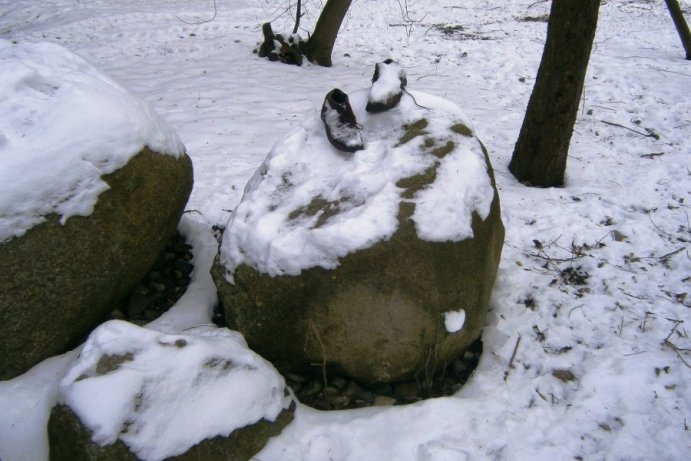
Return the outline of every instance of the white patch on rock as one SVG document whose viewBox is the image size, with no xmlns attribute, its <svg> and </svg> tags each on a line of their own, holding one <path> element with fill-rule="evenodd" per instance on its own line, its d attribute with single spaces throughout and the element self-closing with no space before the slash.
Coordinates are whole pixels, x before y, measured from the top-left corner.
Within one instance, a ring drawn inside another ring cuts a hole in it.
<svg viewBox="0 0 691 461">
<path fill-rule="evenodd" d="M 448 311 L 443 314 L 444 318 L 445 327 L 448 333 L 455 333 L 459 331 L 463 328 L 465 322 L 466 314 L 464 309 L 461 309 L 457 311 Z"/>
<path fill-rule="evenodd" d="M 98 71 L 84 60 L 58 45 L 49 43 L 30 43 L 16 44 L 0 39 L 0 242 L 23 235 L 26 231 L 45 220 L 45 216 L 52 213 L 59 215 L 63 224 L 70 216 L 87 216 L 92 213 L 99 194 L 109 187 L 100 177 L 118 170 L 146 146 L 157 152 L 178 157 L 184 153 L 184 147 L 175 131 L 144 102 Z"/>
<path fill-rule="evenodd" d="M 285 381 L 269 363 L 249 349 L 241 335 L 228 329 L 206 326 L 191 328 L 183 334 L 166 334 L 121 321 L 108 321 L 90 335 L 79 356 L 60 384 L 61 398 L 93 433 L 92 440 L 101 445 L 109 445 L 120 439 L 140 458 L 146 461 L 158 461 L 184 452 L 204 439 L 218 436 L 227 436 L 235 430 L 265 419 L 273 421 L 290 402 L 284 394 Z"/>
</svg>

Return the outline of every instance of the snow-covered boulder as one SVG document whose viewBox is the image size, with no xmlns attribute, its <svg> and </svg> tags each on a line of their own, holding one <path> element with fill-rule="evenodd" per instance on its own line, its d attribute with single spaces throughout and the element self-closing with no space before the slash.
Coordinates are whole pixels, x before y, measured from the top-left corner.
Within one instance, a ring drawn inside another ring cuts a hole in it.
<svg viewBox="0 0 691 461">
<path fill-rule="evenodd" d="M 53 409 L 49 423 L 50 460 L 132 460 L 157 461 L 165 459 L 223 461 L 246 461 L 263 448 L 267 440 L 278 433 L 292 420 L 294 406 L 286 393 L 284 380 L 270 364 L 249 349 L 239 333 L 213 326 L 202 326 L 185 330 L 184 334 L 167 334 L 120 321 L 111 321 L 102 325 L 91 334 L 77 359 L 59 385 L 59 405 Z"/>
<path fill-rule="evenodd" d="M 0 335 L 3 339 L 0 354 L 0 380 L 14 377 L 40 361 L 77 345 L 112 309 L 115 302 L 126 294 L 146 273 L 175 229 L 192 188 L 192 165 L 178 136 L 150 107 L 81 59 L 63 48 L 53 44 L 15 44 L 0 40 Z"/>
<path fill-rule="evenodd" d="M 497 191 L 487 153 L 459 108 L 447 100 L 418 92 L 403 93 L 400 103 L 389 111 L 373 114 L 366 112 L 368 89 L 349 94 L 350 103 L 362 129 L 366 148 L 353 153 L 339 152 L 328 142 L 321 119 L 314 117 L 279 141 L 249 183 L 224 233 L 220 253 L 213 271 L 229 327 L 241 331 L 252 348 L 271 360 L 318 370 L 324 364 L 366 382 L 393 381 L 409 378 L 422 371 L 429 372 L 461 354 L 481 334 L 504 238 Z"/>
</svg>

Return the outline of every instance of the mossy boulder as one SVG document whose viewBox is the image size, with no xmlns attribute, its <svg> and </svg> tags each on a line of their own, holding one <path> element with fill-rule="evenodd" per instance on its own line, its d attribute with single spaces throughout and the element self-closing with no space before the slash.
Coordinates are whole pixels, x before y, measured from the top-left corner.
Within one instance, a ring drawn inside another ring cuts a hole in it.
<svg viewBox="0 0 691 461">
<path fill-rule="evenodd" d="M 140 458 L 133 454 L 120 439 L 111 445 L 101 446 L 91 440 L 91 433 L 67 406 L 59 405 L 52 410 L 48 426 L 51 461 L 139 461 Z M 274 421 L 263 420 L 235 431 L 227 437 L 218 436 L 204 440 L 183 454 L 166 458 L 169 461 L 248 461 L 265 446 L 270 438 L 279 435 L 283 428 L 291 422 L 294 416 L 294 404 L 288 409 L 282 411 Z"/>
<path fill-rule="evenodd" d="M 160 154 L 146 148 L 133 156 L 125 166 L 110 174 L 101 177 L 110 188 L 99 195 L 92 214 L 88 216 L 72 216 L 62 225 L 58 215 L 51 215 L 22 235 L 0 243 L 0 334 L 2 338 L 0 356 L 0 380 L 17 376 L 45 358 L 65 352 L 82 342 L 92 329 L 104 319 L 145 275 L 163 249 L 165 243 L 175 231 L 193 185 L 193 168 L 190 158 L 184 154 L 178 157 Z"/>
<path fill-rule="evenodd" d="M 254 350 L 285 367 L 336 371 L 366 382 L 390 382 L 424 376 L 459 356 L 482 332 L 504 239 L 499 200 L 487 152 L 455 106 L 430 96 L 415 92 L 416 104 L 405 94 L 397 111 L 369 116 L 363 112 L 361 94 L 351 95 L 351 102 L 368 140 L 368 147 L 352 157 L 329 161 L 327 168 L 319 165 L 321 156 L 332 156 L 333 152 L 309 152 L 309 148 L 321 148 L 319 126 L 312 125 L 277 145 L 248 186 L 243 201 L 253 205 L 248 213 L 242 201 L 225 233 L 219 259 L 212 270 L 229 327 L 240 331 Z M 294 261 L 314 252 L 310 239 L 317 239 L 320 247 L 339 248 L 354 235 L 379 223 L 386 230 L 363 244 L 323 263 L 293 271 Z M 304 238 L 296 249 L 284 249 L 280 239 L 302 225 Z M 324 175 L 324 190 L 310 184 L 311 194 L 297 206 L 295 197 L 302 197 L 301 188 L 310 177 Z M 282 216 L 286 223 L 265 247 L 259 242 L 269 223 L 277 223 Z M 376 214 L 369 215 L 365 208 L 393 190 L 393 206 L 380 204 Z M 273 266 L 266 261 L 280 260 L 282 250 L 292 255 L 285 264 Z M 252 227 L 257 215 L 270 216 L 269 220 Z M 276 187 L 263 190 L 261 186 L 278 177 Z M 266 209 L 261 207 L 260 193 L 268 196 Z M 347 184 L 349 171 L 357 172 L 357 178 Z M 385 211 L 392 208 L 391 227 Z M 299 177 L 305 168 L 312 176 Z M 382 193 L 367 196 L 375 187 Z M 340 237 L 323 239 L 326 233 Z M 348 231 L 338 235 L 338 226 Z M 356 221 L 371 215 L 370 221 Z M 306 139 L 304 146 L 295 140 Z"/>
<path fill-rule="evenodd" d="M 249 350 L 240 333 L 208 325 L 188 328 L 182 333 L 166 333 L 115 320 L 102 324 L 91 334 L 58 387 L 58 405 L 52 409 L 48 425 L 51 460 L 69 461 L 80 460 L 162 460 L 246 461 L 263 448 L 269 438 L 278 434 L 293 418 L 295 404 L 286 392 L 284 380 L 268 362 Z"/>
</svg>

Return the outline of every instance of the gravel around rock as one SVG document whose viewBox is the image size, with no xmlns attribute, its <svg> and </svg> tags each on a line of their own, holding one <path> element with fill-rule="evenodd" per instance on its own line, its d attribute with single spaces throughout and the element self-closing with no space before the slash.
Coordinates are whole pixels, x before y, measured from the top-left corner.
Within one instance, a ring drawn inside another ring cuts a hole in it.
<svg viewBox="0 0 691 461">
<path fill-rule="evenodd" d="M 359 408 L 373 406 L 385 406 L 409 404 L 429 398 L 448 396 L 457 392 L 469 378 L 477 366 L 482 352 L 482 341 L 478 338 L 461 357 L 450 363 L 443 369 L 430 377 L 422 369 L 415 380 L 392 383 L 383 383 L 372 385 L 363 384 L 344 376 L 324 376 L 318 371 L 314 374 L 297 373 L 281 369 L 280 363 L 276 365 L 285 377 L 287 383 L 301 403 L 320 410 L 337 410 Z"/>
<path fill-rule="evenodd" d="M 176 232 L 166 244 L 164 249 L 147 275 L 135 287 L 121 309 L 113 311 L 111 318 L 126 320 L 138 325 L 143 325 L 154 320 L 171 308 L 185 292 L 191 280 L 191 274 L 194 269 L 192 247 L 187 243 L 182 235 Z"/>
</svg>

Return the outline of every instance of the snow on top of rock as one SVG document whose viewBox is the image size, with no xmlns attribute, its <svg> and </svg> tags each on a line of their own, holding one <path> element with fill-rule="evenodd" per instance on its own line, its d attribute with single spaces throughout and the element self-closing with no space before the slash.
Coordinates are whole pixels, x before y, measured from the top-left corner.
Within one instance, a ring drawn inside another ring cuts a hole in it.
<svg viewBox="0 0 691 461">
<path fill-rule="evenodd" d="M 402 83 L 406 78 L 406 72 L 399 64 L 393 61 L 389 62 L 385 62 L 377 63 L 375 74 L 377 79 L 373 83 L 368 96 L 370 102 L 384 102 L 396 95 L 401 91 Z"/>
<path fill-rule="evenodd" d="M 257 422 L 262 419 L 273 420 L 291 403 L 284 393 L 284 380 L 269 363 L 250 350 L 239 333 L 211 326 L 203 326 L 187 329 L 184 334 L 167 334 L 115 320 L 104 323 L 90 335 L 79 356 L 60 384 L 62 399 L 92 432 L 94 441 L 101 445 L 113 444 L 119 438 L 140 458 L 146 461 L 158 461 L 184 452 L 204 439 L 228 435 L 235 430 Z"/>
<path fill-rule="evenodd" d="M 156 152 L 178 156 L 184 154 L 184 147 L 175 131 L 144 102 L 98 71 L 84 60 L 60 46 L 49 43 L 28 43 L 16 44 L 0 39 L 0 242 L 19 236 L 44 220 L 46 215 L 54 213 L 60 216 L 63 224 L 70 216 L 89 216 L 100 194 L 109 187 L 100 177 L 118 170 L 146 145 Z"/>
<path fill-rule="evenodd" d="M 366 148 L 353 154 L 338 151 L 328 142 L 322 121 L 316 115 L 278 141 L 266 159 L 246 186 L 243 198 L 234 211 L 223 238 L 220 260 L 227 270 L 229 280 L 239 264 L 247 264 L 271 276 L 286 274 L 293 275 L 312 267 L 335 268 L 341 257 L 392 237 L 399 226 L 399 203 L 407 201 L 415 204 L 414 221 L 418 237 L 428 241 L 459 241 L 474 236 L 471 225 L 473 211 L 483 218 L 487 217 L 494 194 L 481 145 L 472 132 L 469 122 L 457 106 L 445 99 L 418 92 L 404 93 L 399 105 L 383 113 L 369 114 L 365 110 L 370 89 L 362 89 L 349 94 L 350 103 L 358 121 L 363 127 Z M 403 185 L 406 179 L 429 176 L 430 172 L 436 173 L 436 179 L 413 193 Z"/>
</svg>

